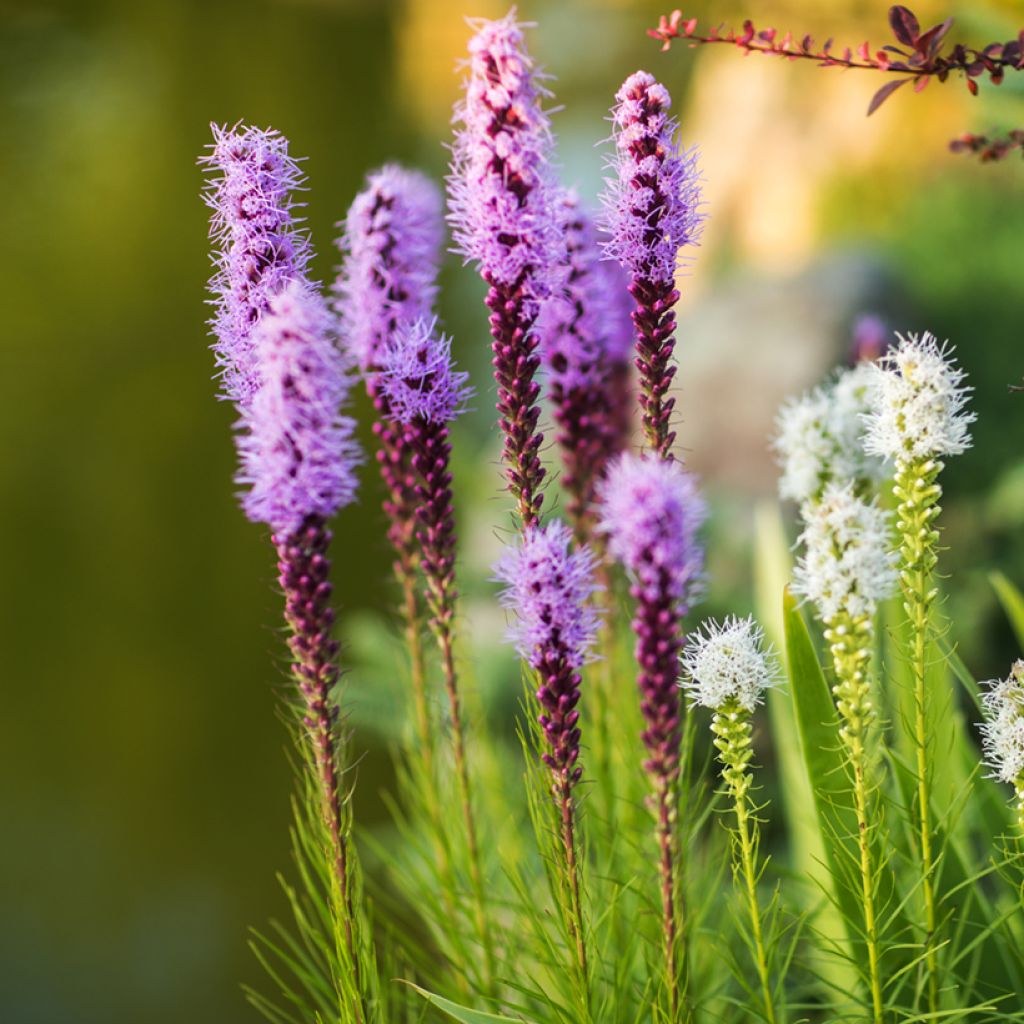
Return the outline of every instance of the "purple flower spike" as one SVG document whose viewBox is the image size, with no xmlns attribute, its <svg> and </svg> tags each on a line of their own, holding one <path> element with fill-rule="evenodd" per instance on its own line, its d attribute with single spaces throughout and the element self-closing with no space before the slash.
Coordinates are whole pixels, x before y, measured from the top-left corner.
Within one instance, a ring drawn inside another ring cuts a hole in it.
<svg viewBox="0 0 1024 1024">
<path fill-rule="evenodd" d="M 652 454 L 641 457 L 625 455 L 614 463 L 600 489 L 602 504 L 601 530 L 608 534 L 610 553 L 622 562 L 631 578 L 635 611 L 632 625 L 635 634 L 641 709 L 645 724 L 642 739 L 649 755 L 643 766 L 651 779 L 661 882 L 665 958 L 673 1008 L 685 986 L 682 976 L 686 960 L 679 947 L 683 937 L 677 830 L 683 706 L 682 694 L 677 684 L 683 636 L 682 621 L 700 575 L 703 557 L 696 535 L 706 511 L 693 479 L 676 461 L 665 461 Z"/>
<path fill-rule="evenodd" d="M 357 445 L 353 438 L 354 422 L 339 412 L 348 395 L 350 382 L 344 361 L 334 343 L 331 317 L 320 295 L 308 286 L 293 282 L 273 299 L 253 334 L 253 345 L 263 384 L 243 412 L 239 445 L 243 462 L 237 481 L 250 487 L 242 502 L 249 519 L 269 524 L 276 534 L 286 538 L 301 529 L 308 519 L 323 521 L 354 499 L 357 483 L 354 470 L 360 459 Z"/>
<path fill-rule="evenodd" d="M 368 176 L 364 190 L 355 198 L 344 221 L 344 233 L 337 243 L 344 256 L 334 288 L 336 297 L 335 308 L 341 317 L 341 341 L 364 372 L 374 369 L 379 349 L 388 343 L 398 326 L 430 315 L 438 291 L 436 282 L 443 232 L 440 190 L 423 174 L 391 164 Z"/>
<path fill-rule="evenodd" d="M 564 468 L 561 481 L 568 494 L 567 511 L 579 543 L 593 540 L 595 489 L 610 460 L 626 448 L 629 425 L 631 325 L 623 300 L 630 300 L 620 268 L 601 260 L 594 226 L 589 216 L 581 210 L 574 191 L 562 193 L 560 222 L 567 249 L 567 272 L 564 290 L 546 303 L 540 321 L 539 330 Z"/>
<path fill-rule="evenodd" d="M 598 620 L 590 598 L 594 591 L 595 555 L 585 546 L 571 552 L 572 532 L 559 521 L 546 526 L 527 529 L 521 542 L 507 549 L 496 567 L 497 578 L 506 584 L 501 603 L 516 616 L 508 634 L 522 657 L 538 672 L 540 683 L 536 695 L 542 709 L 538 718 L 550 750 L 542 757 L 555 776 L 556 794 L 565 796 L 582 774 L 578 763 L 580 734 L 576 707 L 581 693 L 579 671 L 595 638 Z"/>
<path fill-rule="evenodd" d="M 455 119 L 461 126 L 454 140 L 452 170 L 449 179 L 449 216 L 457 246 L 466 259 L 477 263 L 488 290 L 494 371 L 498 390 L 497 410 L 504 437 L 504 457 L 508 481 L 523 527 L 537 522 L 542 501 L 540 487 L 544 474 L 538 452 L 543 438 L 537 429 L 539 388 L 534 379 L 539 363 L 535 325 L 542 303 L 551 292 L 563 250 L 554 213 L 549 156 L 553 142 L 519 26 L 511 13 L 500 21 L 474 21 L 464 99 L 456 108 Z"/>
<path fill-rule="evenodd" d="M 695 152 L 681 150 L 675 140 L 677 124 L 668 113 L 671 103 L 668 91 L 647 72 L 639 71 L 628 77 L 616 95 L 618 103 L 613 111 L 614 135 L 617 151 L 613 166 L 616 173 L 604 197 L 606 226 L 610 237 L 605 251 L 626 269 L 636 307 L 633 316 L 636 332 L 637 366 L 640 371 L 642 422 L 649 449 L 668 459 L 675 436 L 669 427 L 674 400 L 666 396 L 676 369 L 670 365 L 674 344 L 675 316 L 673 307 L 680 296 L 673 283 L 682 248 L 696 243 L 704 220 Z"/>
<path fill-rule="evenodd" d="M 298 226 L 292 194 L 304 183 L 296 161 L 288 155 L 288 140 L 275 131 L 249 127 L 226 128 L 214 124 L 212 152 L 200 161 L 217 173 L 208 184 L 205 200 L 212 210 L 211 234 L 220 250 L 214 256 L 216 271 L 210 282 L 216 311 L 211 323 L 216 340 L 213 347 L 221 373 L 224 396 L 245 407 L 260 387 L 260 375 L 251 335 L 273 296 L 291 281 L 304 279 L 310 253 L 308 240 Z"/>
</svg>

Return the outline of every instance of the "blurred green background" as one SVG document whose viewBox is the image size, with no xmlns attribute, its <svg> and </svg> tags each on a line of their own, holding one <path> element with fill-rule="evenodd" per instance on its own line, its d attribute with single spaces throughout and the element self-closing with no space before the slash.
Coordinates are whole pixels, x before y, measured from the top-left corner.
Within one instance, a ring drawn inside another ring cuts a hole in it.
<svg viewBox="0 0 1024 1024">
<path fill-rule="evenodd" d="M 332 275 L 335 227 L 367 170 L 393 157 L 441 174 L 467 14 L 502 15 L 502 5 L 435 0 L 8 0 L 0 5 L 3 348 L 0 369 L 0 528 L 4 540 L 0 740 L 0 1020 L 14 1024 L 253 1021 L 238 985 L 259 975 L 245 947 L 246 927 L 282 910 L 273 873 L 286 864 L 289 779 L 275 707 L 278 611 L 267 539 L 241 516 L 233 497 L 232 409 L 215 400 L 204 324 L 208 247 L 197 162 L 212 120 L 277 126 L 308 161 L 308 216 L 321 277 Z M 1024 371 L 1020 345 L 1024 172 L 1018 160 L 983 168 L 945 150 L 956 133 L 1024 124 L 1023 84 L 1011 81 L 971 102 L 959 83 L 898 95 L 869 122 L 862 116 L 876 80 L 769 60 L 743 60 L 727 49 L 662 53 L 643 33 L 662 10 L 650 2 L 529 0 L 519 12 L 539 24 L 530 45 L 552 75 L 564 175 L 592 200 L 600 185 L 608 103 L 621 78 L 641 64 L 661 75 L 677 97 L 686 140 L 703 150 L 711 225 L 684 289 L 680 345 L 684 442 L 712 497 L 710 610 L 748 608 L 751 506 L 773 488 L 774 470 L 763 440 L 781 395 L 808 385 L 844 354 L 854 316 L 879 311 L 897 328 L 926 329 L 953 340 L 976 388 L 977 447 L 950 468 L 946 570 L 952 574 L 950 609 L 965 658 L 980 677 L 1002 674 L 1015 652 L 985 580 L 993 566 L 1024 584 L 1024 398 L 1006 390 Z M 465 575 L 482 644 L 501 632 L 486 577 L 504 507 L 498 495 L 480 285 L 449 259 L 441 310 L 481 394 L 457 435 Z M 336 580 L 357 667 L 387 608 L 387 560 L 372 473 L 365 493 L 337 526 Z M 851 41 L 886 42 L 885 4 L 852 0 L 702 3 L 691 10 L 712 21 L 742 18 Z M 924 22 L 955 14 L 962 39 L 1014 36 L 1024 16 L 1016 1 L 949 6 L 929 0 L 917 11 Z M 358 812 L 364 822 L 379 820 L 385 757 L 363 765 Z M 506 654 L 491 683 L 515 687 L 516 669 Z M 381 748 L 368 713 L 358 743 Z"/>
</svg>

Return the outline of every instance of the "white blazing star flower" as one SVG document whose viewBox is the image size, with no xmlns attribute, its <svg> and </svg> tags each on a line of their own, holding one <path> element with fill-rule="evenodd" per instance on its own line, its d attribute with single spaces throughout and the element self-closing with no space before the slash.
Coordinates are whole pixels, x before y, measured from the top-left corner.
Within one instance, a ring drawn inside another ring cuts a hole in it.
<svg viewBox="0 0 1024 1024">
<path fill-rule="evenodd" d="M 895 461 L 937 458 L 963 453 L 970 445 L 969 425 L 977 417 L 964 409 L 971 389 L 964 383 L 965 375 L 952 359 L 952 349 L 945 344 L 939 345 L 932 334 L 900 336 L 900 344 L 873 366 L 869 399 L 872 410 L 865 418 L 867 428 L 865 443 L 867 452 Z"/>
<path fill-rule="evenodd" d="M 987 765 L 992 769 L 992 777 L 1017 786 L 1024 772 L 1024 660 L 1018 660 L 1014 664 L 1010 674 L 1006 679 L 990 681 L 981 685 L 988 688 L 983 692 L 982 701 L 986 721 L 980 725 Z"/>
<path fill-rule="evenodd" d="M 794 591 L 813 602 L 823 622 L 828 623 L 845 614 L 855 619 L 873 615 L 878 602 L 890 596 L 896 585 L 895 552 L 891 550 L 888 514 L 876 504 L 864 501 L 856 495 L 852 484 L 828 484 L 819 502 L 807 504 L 802 510 L 805 528 L 800 540 L 805 546 L 805 553 L 794 571 Z"/>
<path fill-rule="evenodd" d="M 863 417 L 869 411 L 868 398 L 872 375 L 870 366 L 860 364 L 854 368 L 840 372 L 832 381 L 782 406 L 777 419 L 777 434 L 773 443 L 782 471 L 779 487 L 781 496 L 802 503 L 818 497 L 830 481 L 855 481 L 863 489 L 885 476 L 882 460 L 865 453 L 863 441 L 865 429 Z"/>
<path fill-rule="evenodd" d="M 698 632 L 692 634 L 682 655 L 684 678 L 683 686 L 692 704 L 718 710 L 732 698 L 746 711 L 752 711 L 761 700 L 765 690 L 777 682 L 778 670 L 771 651 L 765 648 L 763 631 L 751 616 L 745 619 L 730 617 L 719 624 L 712 620 L 706 621 Z"/>
</svg>

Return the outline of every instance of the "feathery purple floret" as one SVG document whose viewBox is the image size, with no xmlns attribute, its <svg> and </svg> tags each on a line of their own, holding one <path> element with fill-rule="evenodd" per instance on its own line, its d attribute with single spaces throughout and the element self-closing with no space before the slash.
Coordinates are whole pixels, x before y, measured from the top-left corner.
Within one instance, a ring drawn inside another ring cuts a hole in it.
<svg viewBox="0 0 1024 1024">
<path fill-rule="evenodd" d="M 623 406 L 628 418 L 629 391 L 629 352 L 632 347 L 632 327 L 622 299 L 630 299 L 619 267 L 601 260 L 595 228 L 572 190 L 563 191 L 558 214 L 567 252 L 567 270 L 563 289 L 546 303 L 538 325 L 551 400 L 564 467 L 561 481 L 568 494 L 567 512 L 580 542 L 592 539 L 595 489 L 610 460 L 624 450 L 627 441 L 628 419 L 623 424 Z"/>
<path fill-rule="evenodd" d="M 424 174 L 395 165 L 388 165 L 369 175 L 364 189 L 353 202 L 344 221 L 344 233 L 337 243 L 344 257 L 335 285 L 335 308 L 341 318 L 341 340 L 363 372 L 373 369 L 380 348 L 387 344 L 398 326 L 430 315 L 437 293 L 437 276 L 443 232 L 440 190 Z"/>
<path fill-rule="evenodd" d="M 468 385 L 468 373 L 454 370 L 451 354 L 451 338 L 437 331 L 436 317 L 403 324 L 395 331 L 391 343 L 380 351 L 377 361 L 376 385 L 387 402 L 391 417 L 401 423 L 409 424 L 418 419 L 434 424 L 447 424 L 463 411 L 472 390 Z"/>
<path fill-rule="evenodd" d="M 668 460 L 675 437 L 669 426 L 675 401 L 667 395 L 676 368 L 670 365 L 674 347 L 675 316 L 674 306 L 679 296 L 673 281 L 683 247 L 697 243 L 704 218 L 695 152 L 681 150 L 675 140 L 676 123 L 669 114 L 670 98 L 666 89 L 647 72 L 639 71 L 629 77 L 616 95 L 618 104 L 613 111 L 616 174 L 604 196 L 607 257 L 617 260 L 630 276 L 629 290 L 635 301 L 636 364 L 639 371 L 642 422 L 648 448 Z"/>
<path fill-rule="evenodd" d="M 536 695 L 542 709 L 538 719 L 550 749 L 541 756 L 555 776 L 555 792 L 564 802 L 581 773 L 578 761 L 580 735 L 577 706 L 580 696 L 580 669 L 595 639 L 598 620 L 593 604 L 595 557 L 590 549 L 582 546 L 573 551 L 571 530 L 559 521 L 526 529 L 521 541 L 507 549 L 495 568 L 498 578 L 506 584 L 501 603 L 515 615 L 509 634 L 521 656 L 538 672 L 539 686 Z"/>
<path fill-rule="evenodd" d="M 249 519 L 269 524 L 283 538 L 297 532 L 310 517 L 326 519 L 354 499 L 357 483 L 354 470 L 361 456 L 353 438 L 354 422 L 339 412 L 351 386 L 346 365 L 333 340 L 333 320 L 321 296 L 308 286 L 294 282 L 273 298 L 253 334 L 253 347 L 262 375 L 261 387 L 243 412 L 239 445 L 243 461 L 237 481 L 250 487 L 242 502 Z"/>
<path fill-rule="evenodd" d="M 497 21 L 474 21 L 464 100 L 456 107 L 455 120 L 458 124 L 449 179 L 449 217 L 458 248 L 467 259 L 476 262 L 487 285 L 494 370 L 498 392 L 497 409 L 504 438 L 504 457 L 509 487 L 515 497 L 518 517 L 525 528 L 537 522 L 542 499 L 540 487 L 545 473 L 538 455 L 543 436 L 537 431 L 539 387 L 534 379 L 539 363 L 535 325 L 542 303 L 557 285 L 562 249 L 553 207 L 553 190 L 549 160 L 553 140 L 520 29 L 512 13 Z"/>
<path fill-rule="evenodd" d="M 216 340 L 213 347 L 221 374 L 224 396 L 246 407 L 260 387 L 260 374 L 253 343 L 253 332 L 273 296 L 292 280 L 304 280 L 310 254 L 309 242 L 293 212 L 296 206 L 293 193 L 301 188 L 304 180 L 295 160 L 288 155 L 288 140 L 277 132 L 253 127 L 222 127 L 214 124 L 212 152 L 200 161 L 216 174 L 209 182 L 204 199 L 211 208 L 211 235 L 219 248 L 214 257 L 216 271 L 210 282 L 216 311 L 211 323 Z"/>
</svg>

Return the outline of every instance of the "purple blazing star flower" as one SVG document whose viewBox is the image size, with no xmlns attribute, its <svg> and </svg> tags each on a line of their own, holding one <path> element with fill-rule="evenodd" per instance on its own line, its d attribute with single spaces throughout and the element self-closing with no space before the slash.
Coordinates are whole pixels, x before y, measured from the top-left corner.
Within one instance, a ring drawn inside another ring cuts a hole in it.
<svg viewBox="0 0 1024 1024">
<path fill-rule="evenodd" d="M 633 316 L 636 331 L 637 365 L 640 372 L 642 421 L 649 448 L 668 459 L 674 436 L 669 424 L 675 400 L 666 396 L 676 369 L 669 365 L 674 347 L 675 314 L 672 308 L 680 296 L 673 283 L 682 248 L 696 243 L 704 220 L 695 152 L 681 150 L 675 139 L 677 124 L 669 114 L 671 102 L 668 91 L 647 72 L 639 71 L 628 77 L 616 95 L 618 103 L 613 111 L 614 137 L 617 150 L 613 165 L 616 174 L 604 196 L 606 226 L 609 236 L 605 253 L 626 268 L 636 306 Z"/>
<path fill-rule="evenodd" d="M 694 480 L 679 464 L 650 454 L 642 457 L 625 455 L 613 464 L 599 490 L 602 503 L 601 530 L 608 535 L 610 553 L 623 564 L 630 576 L 635 609 L 633 621 L 641 707 L 645 728 L 641 737 L 649 755 L 644 765 L 652 783 L 661 879 L 665 953 L 669 976 L 678 977 L 677 946 L 681 932 L 676 896 L 678 889 L 678 853 L 675 831 L 684 703 L 677 683 L 683 636 L 682 620 L 700 574 L 703 558 L 696 534 L 706 512 Z"/>
<path fill-rule="evenodd" d="M 379 348 L 388 344 L 398 326 L 430 315 L 438 291 L 436 282 L 443 234 L 441 191 L 424 174 L 389 164 L 368 176 L 364 190 L 355 198 L 344 221 L 344 233 L 337 243 L 344 256 L 335 285 L 335 307 L 341 318 L 341 341 L 364 372 L 374 369 Z"/>
<path fill-rule="evenodd" d="M 214 124 L 212 152 L 200 161 L 217 175 L 210 179 L 204 199 L 211 208 L 211 235 L 219 249 L 214 258 L 216 271 L 210 282 L 216 312 L 211 323 L 216 340 L 213 347 L 221 374 L 224 396 L 245 407 L 260 387 L 259 369 L 253 346 L 253 332 L 273 296 L 292 280 L 304 280 L 310 254 L 309 242 L 294 213 L 293 193 L 301 188 L 304 180 L 295 160 L 288 155 L 288 140 L 275 131 L 249 127 L 226 128 Z"/>
<path fill-rule="evenodd" d="M 497 411 L 504 436 L 504 459 L 519 518 L 524 527 L 536 523 L 542 501 L 540 487 L 544 474 L 538 452 L 543 438 L 537 429 L 539 388 L 534 379 L 539 363 L 535 325 L 543 301 L 551 294 L 563 250 L 554 213 L 549 157 L 553 143 L 548 120 L 542 109 L 531 61 L 524 48 L 521 29 L 511 13 L 500 21 L 472 21 L 475 33 L 470 42 L 465 97 L 456 107 L 455 120 L 461 125 L 455 137 L 449 188 L 449 217 L 458 248 L 467 260 L 476 262 L 488 289 L 494 370 L 498 391 Z"/>
<path fill-rule="evenodd" d="M 526 529 L 522 541 L 508 548 L 495 568 L 498 577 L 505 585 L 501 603 L 515 615 L 508 634 L 520 654 L 540 675 L 536 696 L 542 710 L 538 718 L 550 749 L 542 758 L 555 775 L 556 793 L 565 796 L 580 777 L 578 711 L 580 680 L 579 672 L 596 637 L 598 618 L 590 598 L 595 589 L 594 577 L 595 557 L 588 547 L 571 550 L 572 536 L 568 527 L 557 521 L 545 526 Z"/>
<path fill-rule="evenodd" d="M 271 300 L 253 335 L 253 346 L 263 383 L 243 412 L 239 444 L 242 460 L 238 481 L 249 486 L 242 503 L 250 520 L 269 524 L 276 534 L 285 538 L 299 531 L 308 520 L 324 521 L 354 499 L 357 483 L 354 470 L 359 461 L 359 448 L 353 439 L 354 421 L 339 412 L 348 395 L 350 383 L 345 362 L 334 343 L 332 318 L 321 296 L 309 286 L 293 282 Z"/>
<path fill-rule="evenodd" d="M 627 442 L 623 422 L 623 405 L 628 418 L 629 390 L 629 353 L 632 348 L 632 327 L 622 299 L 630 299 L 619 268 L 600 259 L 596 233 L 590 217 L 582 211 L 574 191 L 563 192 L 559 213 L 567 251 L 567 272 L 563 291 L 547 302 L 538 325 L 564 467 L 562 483 L 568 493 L 568 514 L 579 542 L 592 540 L 595 490 L 610 460 L 623 451 Z"/>
</svg>

